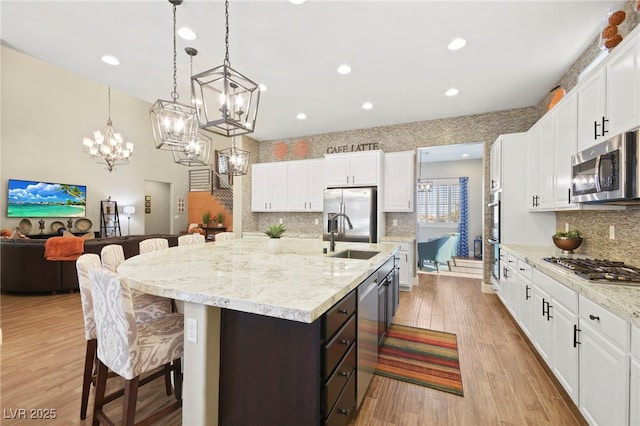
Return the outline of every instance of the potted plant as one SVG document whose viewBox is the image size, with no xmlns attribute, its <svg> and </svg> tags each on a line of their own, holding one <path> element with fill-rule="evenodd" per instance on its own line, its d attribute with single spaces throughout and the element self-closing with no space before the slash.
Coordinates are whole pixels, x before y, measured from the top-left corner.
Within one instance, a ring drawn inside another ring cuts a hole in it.
<svg viewBox="0 0 640 426">
<path fill-rule="evenodd" d="M 270 253 L 280 253 L 282 250 L 282 244 L 280 239 L 284 233 L 285 229 L 283 224 L 271 225 L 268 230 L 263 232 L 270 237 L 268 244 L 268 249 Z"/>
<path fill-rule="evenodd" d="M 217 215 L 218 227 L 223 227 L 224 215 L 222 212 L 219 212 Z"/>
<path fill-rule="evenodd" d="M 203 226 L 204 227 L 208 227 L 210 222 L 211 222 L 211 213 L 208 211 L 207 211 L 202 214 Z"/>
<path fill-rule="evenodd" d="M 581 232 L 578 230 L 573 230 L 569 231 L 557 231 L 553 236 L 553 241 L 556 246 L 562 250 L 562 253 L 569 254 L 573 254 L 573 250 L 578 248 L 582 242 Z"/>
</svg>

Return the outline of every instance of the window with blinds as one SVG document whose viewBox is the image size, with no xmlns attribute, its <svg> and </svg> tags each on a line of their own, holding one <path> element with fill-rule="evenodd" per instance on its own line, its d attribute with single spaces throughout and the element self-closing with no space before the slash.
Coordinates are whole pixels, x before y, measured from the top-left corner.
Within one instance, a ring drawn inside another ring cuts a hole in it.
<svg viewBox="0 0 640 426">
<path fill-rule="evenodd" d="M 432 224 L 438 223 L 445 224 L 458 224 L 460 217 L 460 187 L 458 179 L 427 179 L 434 184 L 429 191 L 418 191 L 416 205 L 418 214 L 417 215 L 419 223 Z"/>
</svg>

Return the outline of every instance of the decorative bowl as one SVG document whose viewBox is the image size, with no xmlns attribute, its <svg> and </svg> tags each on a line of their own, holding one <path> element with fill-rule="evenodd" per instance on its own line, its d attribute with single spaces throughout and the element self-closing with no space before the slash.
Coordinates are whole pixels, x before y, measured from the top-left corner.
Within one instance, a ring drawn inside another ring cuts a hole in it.
<svg viewBox="0 0 640 426">
<path fill-rule="evenodd" d="M 573 250 L 578 248 L 581 244 L 583 239 L 580 237 L 561 237 L 553 236 L 553 241 L 556 246 L 557 247 L 562 250 L 562 253 L 569 254 L 573 254 Z"/>
</svg>

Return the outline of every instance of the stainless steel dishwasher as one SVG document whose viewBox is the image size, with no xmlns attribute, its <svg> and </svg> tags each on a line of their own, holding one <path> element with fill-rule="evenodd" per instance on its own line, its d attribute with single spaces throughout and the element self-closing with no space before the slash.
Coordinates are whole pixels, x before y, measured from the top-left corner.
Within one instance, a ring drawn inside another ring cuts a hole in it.
<svg viewBox="0 0 640 426">
<path fill-rule="evenodd" d="M 374 374 L 378 360 L 378 275 L 377 272 L 373 274 L 358 287 L 357 336 L 357 373 L 356 408 L 359 408 L 362 402 Z"/>
</svg>

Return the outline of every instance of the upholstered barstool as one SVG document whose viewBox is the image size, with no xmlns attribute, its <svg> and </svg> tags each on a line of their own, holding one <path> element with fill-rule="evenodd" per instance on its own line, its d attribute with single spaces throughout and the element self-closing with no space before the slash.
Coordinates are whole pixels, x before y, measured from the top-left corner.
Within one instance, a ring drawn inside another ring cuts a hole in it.
<svg viewBox="0 0 640 426">
<path fill-rule="evenodd" d="M 215 238 L 214 236 L 216 242 L 223 241 L 228 241 L 234 239 L 235 239 L 235 234 L 232 232 L 222 232 L 215 234 Z"/>
<path fill-rule="evenodd" d="M 109 369 L 125 380 L 122 425 L 134 425 L 138 390 L 142 375 L 170 363 L 174 365 L 174 376 L 176 397 L 177 401 L 159 410 L 140 423 L 151 424 L 181 407 L 181 392 L 182 382 L 180 360 L 183 355 L 184 339 L 184 326 L 183 315 L 176 313 L 170 314 L 141 323 L 136 322 L 132 295 L 128 287 L 122 283 L 118 275 L 102 268 L 92 270 L 89 275 L 91 284 L 97 339 L 98 374 L 93 415 L 93 426 L 101 424 L 115 424 L 104 412 L 106 382 Z"/>
<path fill-rule="evenodd" d="M 142 254 L 150 252 L 169 248 L 168 240 L 164 238 L 151 238 L 139 242 L 139 250 L 140 254 Z"/>
<path fill-rule="evenodd" d="M 97 339 L 95 320 L 93 308 L 93 300 L 91 292 L 91 287 L 89 275 L 92 270 L 98 269 L 102 269 L 100 257 L 96 254 L 83 254 L 76 261 L 76 266 L 78 277 L 85 330 L 85 338 L 87 342 L 86 349 L 81 402 L 80 418 L 85 420 L 91 384 L 95 384 L 94 366 L 96 361 Z M 136 321 L 141 323 L 155 316 L 157 310 L 154 306 L 150 311 L 146 304 L 138 306 L 134 303 Z M 144 383 L 165 375 L 165 384 L 169 395 L 171 391 L 170 370 L 170 366 L 166 366 L 165 371 L 161 371 L 149 377 L 144 379 Z M 104 398 L 106 402 L 110 401 L 122 395 L 124 391 L 120 390 L 113 393 Z"/>
<path fill-rule="evenodd" d="M 191 234 L 182 235 L 178 237 L 178 246 L 191 245 L 196 245 L 205 244 L 205 239 L 204 235 L 199 234 L 195 233 L 191 233 Z"/>
<path fill-rule="evenodd" d="M 162 297 L 140 292 L 136 290 L 132 290 L 132 296 L 139 316 L 144 316 L 143 321 L 165 315 L 174 311 L 172 300 Z M 115 244 L 105 245 L 101 250 L 101 255 L 102 267 L 111 271 L 117 274 L 117 267 L 125 260 L 124 251 L 121 245 Z"/>
</svg>

